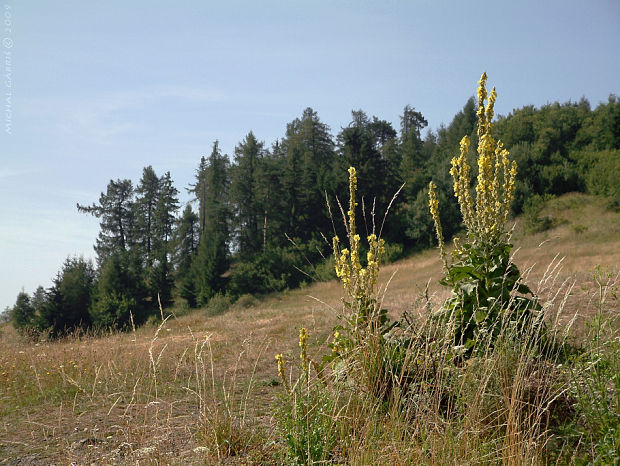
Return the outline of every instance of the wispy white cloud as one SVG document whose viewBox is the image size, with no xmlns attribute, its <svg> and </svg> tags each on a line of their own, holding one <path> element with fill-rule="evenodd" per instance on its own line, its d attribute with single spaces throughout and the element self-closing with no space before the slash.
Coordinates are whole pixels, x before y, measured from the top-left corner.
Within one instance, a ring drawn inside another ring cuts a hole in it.
<svg viewBox="0 0 620 466">
<path fill-rule="evenodd" d="M 0 179 L 15 177 L 26 175 L 33 173 L 33 170 L 16 169 L 8 167 L 3 167 L 1 168 L 0 169 Z"/>
<path fill-rule="evenodd" d="M 59 131 L 74 138 L 102 143 L 107 142 L 111 138 L 145 129 L 145 124 L 122 114 L 136 110 L 144 111 L 145 107 L 157 105 L 165 106 L 170 100 L 182 101 L 187 104 L 212 103 L 224 100 L 228 97 L 224 91 L 176 85 L 166 86 L 112 93 L 86 98 L 75 97 L 59 98 L 32 98 L 24 103 L 22 108 L 27 117 L 41 118 L 49 121 L 47 128 L 50 132 Z"/>
</svg>

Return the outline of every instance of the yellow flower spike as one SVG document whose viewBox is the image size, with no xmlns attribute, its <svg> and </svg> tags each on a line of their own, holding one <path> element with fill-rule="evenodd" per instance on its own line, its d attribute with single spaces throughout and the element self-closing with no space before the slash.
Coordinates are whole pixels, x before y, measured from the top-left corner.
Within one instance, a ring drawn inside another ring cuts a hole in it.
<svg viewBox="0 0 620 466">
<path fill-rule="evenodd" d="M 508 159 L 509 154 L 501 142 L 494 139 L 492 134 L 494 111 L 497 95 L 494 87 L 489 94 L 486 90 L 487 76 L 484 72 L 478 83 L 477 95 L 478 99 L 477 111 L 478 123 L 477 131 L 478 137 L 477 157 L 478 173 L 474 190 L 476 195 L 475 205 L 470 193 L 471 174 L 467 158 L 471 143 L 467 136 L 463 137 L 460 143 L 460 154 L 452 159 L 450 173 L 453 179 L 454 194 L 458 201 L 465 226 L 469 235 L 475 242 L 494 243 L 501 239 L 514 195 L 516 172 L 516 163 Z M 441 227 L 439 223 L 438 204 L 434 184 L 429 191 L 429 209 L 436 225 L 436 232 L 442 249 Z M 460 247 L 456 242 L 454 255 L 460 255 Z"/>
<path fill-rule="evenodd" d="M 367 304 L 376 302 L 375 289 L 382 257 L 385 252 L 385 242 L 377 237 L 374 232 L 366 236 L 368 247 L 365 257 L 366 267 L 362 267 L 361 258 L 361 236 L 356 232 L 355 215 L 355 208 L 358 204 L 355 200 L 357 185 L 357 172 L 352 166 L 349 170 L 349 187 L 350 193 L 349 206 L 345 220 L 350 248 L 340 250 L 340 245 L 334 240 L 335 271 L 343 286 L 346 295 L 344 300 L 349 306 L 358 301 L 362 301 Z"/>
<path fill-rule="evenodd" d="M 276 354 L 275 358 L 277 362 L 278 370 L 278 374 L 282 381 L 286 389 L 290 392 L 290 388 L 286 377 L 285 362 L 284 356 L 280 353 L 281 354 Z"/>
<path fill-rule="evenodd" d="M 495 88 L 493 88 L 489 96 L 488 105 L 487 103 L 486 110 L 486 118 L 487 124 L 491 124 L 492 119 L 494 115 L 494 105 L 496 100 L 497 94 Z"/>
<path fill-rule="evenodd" d="M 340 352 L 340 348 L 339 341 L 340 335 L 338 331 L 335 331 L 333 335 L 333 340 L 332 349 L 334 353 L 338 353 Z"/>
<path fill-rule="evenodd" d="M 372 249 L 367 252 L 367 263 L 369 264 L 374 261 L 374 253 Z"/>
<path fill-rule="evenodd" d="M 431 215 L 435 224 L 436 234 L 438 240 L 440 252 L 443 261 L 445 266 L 447 267 L 447 263 L 445 259 L 444 241 L 443 236 L 439 214 L 439 209 L 438 207 L 439 203 L 435 191 L 437 187 L 432 180 L 429 184 L 429 204 Z"/>
<path fill-rule="evenodd" d="M 349 218 L 349 233 L 351 236 L 355 235 L 356 228 L 355 223 L 355 208 L 357 204 L 355 200 L 355 196 L 357 188 L 357 180 L 356 171 L 354 167 L 350 167 L 348 170 L 349 174 L 349 186 L 350 196 L 348 216 Z"/>
</svg>

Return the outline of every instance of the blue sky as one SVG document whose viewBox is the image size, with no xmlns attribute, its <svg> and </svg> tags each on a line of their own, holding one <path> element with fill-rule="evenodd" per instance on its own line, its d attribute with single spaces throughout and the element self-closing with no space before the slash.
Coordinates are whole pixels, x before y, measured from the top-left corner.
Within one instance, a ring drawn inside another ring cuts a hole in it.
<svg viewBox="0 0 620 466">
<path fill-rule="evenodd" d="M 152 165 L 159 175 L 169 170 L 177 187 L 184 192 L 202 155 L 207 155 L 216 138 L 225 153 L 232 154 L 235 145 L 251 130 L 269 145 L 284 134 L 285 126 L 310 105 L 335 134 L 350 121 L 350 110 L 360 108 L 398 126 L 400 113 L 407 103 L 423 113 L 432 129 L 449 121 L 475 91 L 477 79 L 484 69 L 499 92 L 496 113 L 505 114 L 523 105 L 588 98 L 593 106 L 620 90 L 620 1 L 595 1 L 320 1 L 109 1 L 105 2 L 2 0 L 2 128 L 0 140 L 0 310 L 12 304 L 22 287 L 30 293 L 40 284 L 46 288 L 68 254 L 95 257 L 92 249 L 98 230 L 98 220 L 78 213 L 74 204 L 95 202 L 112 177 L 139 180 L 143 166 Z"/>
</svg>

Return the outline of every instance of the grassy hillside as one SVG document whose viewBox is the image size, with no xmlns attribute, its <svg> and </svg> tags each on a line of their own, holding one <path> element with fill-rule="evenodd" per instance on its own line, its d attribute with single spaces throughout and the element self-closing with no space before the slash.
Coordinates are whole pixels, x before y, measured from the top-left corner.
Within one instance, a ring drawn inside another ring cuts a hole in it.
<svg viewBox="0 0 620 466">
<path fill-rule="evenodd" d="M 276 463 L 283 447 L 274 430 L 273 410 L 283 392 L 273 354 L 286 353 L 290 361 L 296 359 L 298 328 L 308 328 L 311 355 L 329 353 L 325 343 L 341 311 L 342 285 L 334 281 L 269 296 L 260 300 L 245 297 L 219 316 L 207 309 L 167 319 L 162 325 L 148 325 L 129 333 L 102 335 L 78 335 L 55 342 L 30 343 L 20 338 L 9 324 L 0 327 L 0 458 L 16 460 L 15 464 L 82 463 L 210 463 L 214 461 Z M 536 218 L 548 217 L 546 230 L 531 233 L 533 222 L 521 217 L 515 224 L 516 264 L 530 275 L 526 280 L 544 301 L 555 298 L 556 305 L 548 312 L 551 321 L 562 307 L 560 322 L 574 322 L 571 331 L 575 339 L 585 338 L 587 321 L 597 312 L 597 293 L 616 287 L 620 261 L 620 213 L 608 210 L 605 201 L 581 194 L 570 194 L 547 202 Z M 431 250 L 383 267 L 380 278 L 385 289 L 384 306 L 395 317 L 408 309 L 423 318 L 427 308 L 443 301 L 448 292 L 437 283 L 442 269 L 437 251 Z M 363 442 L 358 456 L 343 456 L 341 460 L 362 463 L 411 461 L 419 453 L 403 451 L 397 435 L 369 444 Z M 618 299 L 610 293 L 604 309 L 617 316 Z M 429 462 L 446 461 L 451 456 L 434 456 L 438 452 L 423 453 Z M 463 442 L 466 430 L 445 441 L 453 446 Z M 429 448 L 439 448 L 439 443 L 428 442 Z M 481 450 L 479 461 L 485 461 Z"/>
</svg>

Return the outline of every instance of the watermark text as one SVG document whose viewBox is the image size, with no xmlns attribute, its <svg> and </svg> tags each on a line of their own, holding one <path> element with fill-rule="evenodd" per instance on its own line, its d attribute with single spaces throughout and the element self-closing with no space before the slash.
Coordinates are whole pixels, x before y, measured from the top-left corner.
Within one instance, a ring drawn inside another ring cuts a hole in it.
<svg viewBox="0 0 620 466">
<path fill-rule="evenodd" d="M 10 4 L 5 4 L 2 11 L 2 18 L 3 34 L 2 45 L 3 61 L 4 67 L 2 76 L 4 84 L 4 96 L 3 101 L 4 113 L 4 128 L 6 133 L 11 135 L 13 126 L 13 56 L 12 52 L 13 46 L 13 12 Z"/>
</svg>

